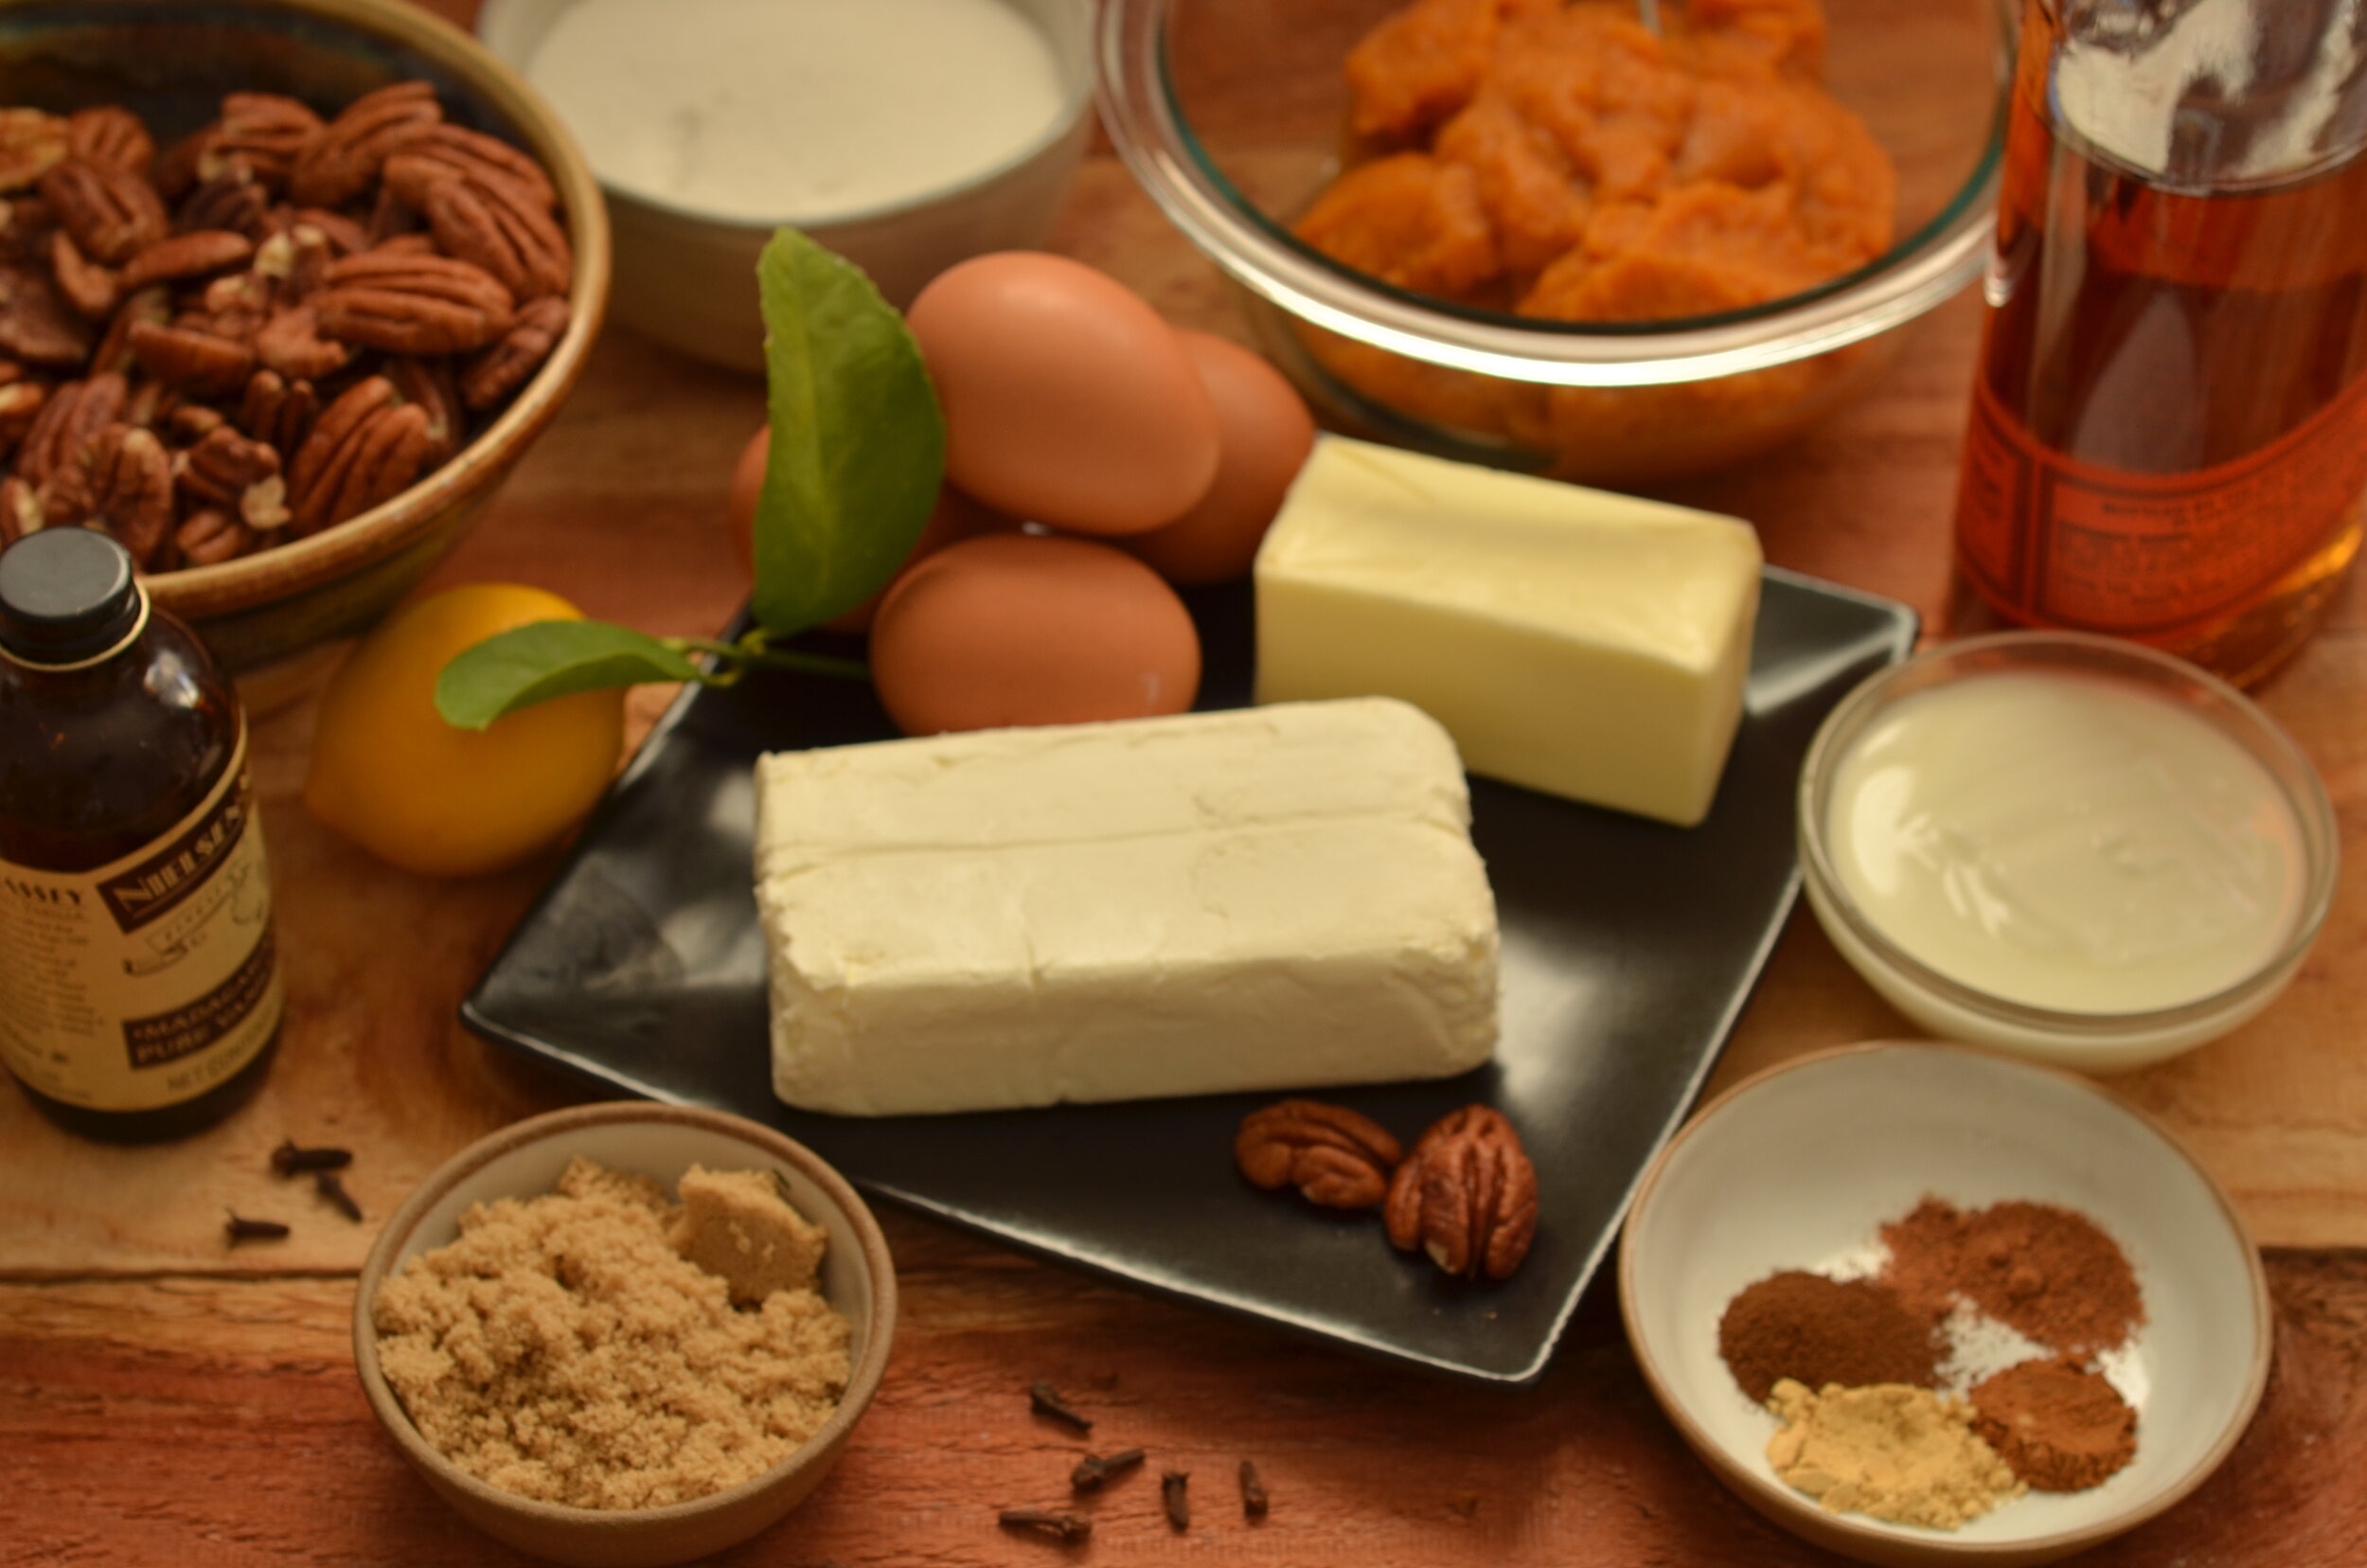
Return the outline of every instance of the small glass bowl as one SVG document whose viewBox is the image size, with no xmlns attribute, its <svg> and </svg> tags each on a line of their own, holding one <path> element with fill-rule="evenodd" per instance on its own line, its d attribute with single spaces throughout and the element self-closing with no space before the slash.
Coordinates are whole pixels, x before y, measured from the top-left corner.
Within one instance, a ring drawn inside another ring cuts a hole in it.
<svg viewBox="0 0 2367 1568">
<path fill-rule="evenodd" d="M 1795 295 L 1720 314 L 1655 322 L 1566 323 L 1475 309 L 1403 291 L 1334 261 L 1295 239 L 1290 225 L 1340 170 L 1349 120 L 1343 63 L 1352 45 L 1406 0 L 1337 0 L 1313 8 L 1251 0 L 1107 0 L 1098 33 L 1102 118 L 1119 153 L 1169 219 L 1241 289 L 1262 345 L 1335 426 L 1442 454 L 1591 483 L 1636 483 L 1700 470 L 1767 451 L 1862 389 L 1889 361 L 1896 329 L 1950 297 L 1980 274 L 1988 257 L 2013 69 L 2012 0 L 1826 0 L 1825 85 L 1864 121 L 1898 169 L 1897 239 L 1888 252 L 1857 271 Z"/>
<path fill-rule="evenodd" d="M 1799 850 L 1807 900 L 1829 938 L 1859 973 L 1901 1012 L 1938 1038 L 1992 1046 L 2028 1058 L 2091 1073 L 2121 1072 L 2145 1066 L 2218 1039 L 2253 1018 L 2282 992 L 2303 963 L 2329 910 L 2340 874 L 2340 842 L 2332 803 L 2316 771 L 2290 737 L 2243 693 L 2186 662 L 2120 639 L 2072 633 L 2008 632 L 1937 648 L 1866 681 L 1827 716 L 1807 754 L 1798 790 Z M 1967 678 L 2004 672 L 2104 678 L 2140 687 L 2207 722 L 2258 762 L 2280 788 L 2300 832 L 2305 882 L 2298 918 L 2283 945 L 2250 975 L 2210 995 L 2171 1007 L 2118 1013 L 2073 1012 L 2031 1006 L 1996 996 L 1943 975 L 1894 944 L 1853 900 L 1838 872 L 1827 840 L 1827 816 L 1838 768 L 1861 734 L 1883 713 L 1914 693 Z"/>
</svg>

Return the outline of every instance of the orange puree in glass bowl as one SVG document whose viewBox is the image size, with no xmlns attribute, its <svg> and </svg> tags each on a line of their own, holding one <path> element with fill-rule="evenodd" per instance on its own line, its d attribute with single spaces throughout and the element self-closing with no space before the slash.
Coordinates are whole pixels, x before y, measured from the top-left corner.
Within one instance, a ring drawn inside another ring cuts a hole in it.
<svg viewBox="0 0 2367 1568">
<path fill-rule="evenodd" d="M 1663 35 L 1646 29 L 1631 0 L 1416 0 L 1369 31 L 1347 57 L 1352 162 L 1296 222 L 1299 238 L 1334 259 L 1408 292 L 1526 317 L 1594 324 L 1661 322 L 1737 311 L 1807 290 L 1880 258 L 1892 243 L 1897 180 L 1884 149 L 1819 81 L 1826 23 L 1816 0 L 1694 0 L 1662 7 Z M 1318 363 L 1355 391 L 1403 415 L 1552 454 L 1556 471 L 1579 479 L 1649 476 L 1739 456 L 1780 439 L 1838 398 L 1877 354 L 1871 343 L 1787 365 L 1706 381 L 1641 387 L 1544 387 L 1433 365 L 1308 329 L 1302 339 Z"/>
</svg>

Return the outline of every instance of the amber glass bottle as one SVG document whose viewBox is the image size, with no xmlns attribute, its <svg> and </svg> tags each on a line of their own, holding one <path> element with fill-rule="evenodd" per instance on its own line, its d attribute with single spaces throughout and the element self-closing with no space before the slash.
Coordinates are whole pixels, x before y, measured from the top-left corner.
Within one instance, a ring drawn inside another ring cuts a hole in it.
<svg viewBox="0 0 2367 1568">
<path fill-rule="evenodd" d="M 262 842 L 247 772 L 245 727 L 233 691 L 189 630 L 151 606 L 127 553 L 104 533 L 67 526 L 32 533 L 0 553 L 0 1058 L 44 1114 L 73 1131 L 112 1141 L 148 1141 L 189 1133 L 226 1115 L 258 1088 L 276 1045 L 283 1005 Z"/>
</svg>

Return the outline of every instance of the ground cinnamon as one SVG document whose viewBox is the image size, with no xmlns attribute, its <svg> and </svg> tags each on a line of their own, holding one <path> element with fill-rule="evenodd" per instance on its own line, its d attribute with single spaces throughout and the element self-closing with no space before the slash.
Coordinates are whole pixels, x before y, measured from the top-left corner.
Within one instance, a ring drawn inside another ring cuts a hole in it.
<svg viewBox="0 0 2367 1568">
<path fill-rule="evenodd" d="M 2026 1362 L 1995 1374 L 1971 1390 L 1975 1430 L 2003 1459 L 2018 1477 L 2033 1489 L 2060 1492 L 2083 1490 L 2113 1475 L 2134 1456 L 2136 1414 L 2103 1376 L 2068 1359 Z"/>
<path fill-rule="evenodd" d="M 1912 1316 L 1893 1291 L 1871 1280 L 1837 1281 L 1806 1272 L 1789 1271 L 1768 1276 L 1746 1288 L 1728 1304 L 1719 1323 L 1718 1348 L 1739 1385 L 1754 1402 L 1765 1403 L 1777 1381 L 1789 1378 L 1814 1390 L 1832 1383 L 1851 1387 L 1891 1383 L 1934 1388 L 1946 1347 L 1932 1325 Z"/>
<path fill-rule="evenodd" d="M 1905 1217 L 1881 1228 L 1889 1257 L 1879 1278 L 1894 1289 L 1908 1311 L 1932 1324 L 1946 1317 L 1959 1298 L 2059 1354 L 2084 1358 L 2118 1347 L 2145 1318 L 2134 1272 L 2116 1242 L 2089 1218 L 2053 1205 L 2017 1201 L 1968 1211 L 1929 1196 Z"/>
</svg>

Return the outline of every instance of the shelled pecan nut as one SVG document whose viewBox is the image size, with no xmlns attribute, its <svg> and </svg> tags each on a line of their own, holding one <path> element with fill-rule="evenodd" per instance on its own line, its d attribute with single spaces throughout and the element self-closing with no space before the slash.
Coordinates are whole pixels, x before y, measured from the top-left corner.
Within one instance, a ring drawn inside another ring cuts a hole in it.
<svg viewBox="0 0 2367 1568">
<path fill-rule="evenodd" d="M 292 462 L 311 432 L 319 405 L 312 383 L 300 379 L 291 382 L 273 369 L 261 368 L 254 374 L 242 395 L 234 421 L 244 433 L 281 453 L 284 469 Z"/>
<path fill-rule="evenodd" d="M 288 308 L 270 318 L 257 334 L 253 345 L 259 364 L 290 380 L 320 380 L 332 375 L 349 362 L 353 350 L 345 344 L 321 336 L 319 317 L 313 307 L 307 305 Z"/>
<path fill-rule="evenodd" d="M 180 202 L 174 212 L 174 225 L 179 232 L 230 231 L 257 241 L 269 231 L 270 193 L 242 161 L 233 161 L 227 169 L 195 186 Z"/>
<path fill-rule="evenodd" d="M 46 259 L 48 238 L 56 229 L 45 204 L 36 195 L 0 196 L 0 262 L 10 261 L 38 263 Z"/>
<path fill-rule="evenodd" d="M 236 508 L 248 490 L 268 480 L 279 479 L 282 468 L 280 454 L 271 446 L 245 436 L 227 423 L 219 422 L 174 459 L 173 470 L 175 483 L 185 493 L 215 506 Z"/>
<path fill-rule="evenodd" d="M 28 188 L 72 151 L 67 120 L 34 108 L 0 109 L 0 193 Z"/>
<path fill-rule="evenodd" d="M 315 227 L 328 238 L 333 258 L 361 254 L 372 247 L 371 237 L 362 224 L 340 213 L 319 208 L 296 208 L 293 215 L 295 224 Z"/>
<path fill-rule="evenodd" d="M 120 374 L 99 374 L 81 381 L 64 383 L 53 390 L 25 437 L 15 464 L 17 474 L 35 486 L 42 486 L 72 460 L 99 432 L 117 421 L 129 399 L 129 385 Z"/>
<path fill-rule="evenodd" d="M 158 325 L 141 320 L 132 325 L 127 343 L 140 368 L 159 383 L 201 396 L 219 396 L 243 387 L 254 367 L 257 356 L 251 346 L 184 324 Z"/>
<path fill-rule="evenodd" d="M 443 117 L 431 83 L 406 80 L 370 93 L 353 101 L 304 146 L 295 161 L 288 187 L 298 205 L 335 207 L 363 193 L 376 179 L 386 157 L 418 140 Z"/>
<path fill-rule="evenodd" d="M 77 111 L 66 119 L 69 148 L 72 154 L 116 166 L 143 178 L 149 173 L 156 155 L 156 146 L 139 117 L 118 106 L 101 105 Z"/>
<path fill-rule="evenodd" d="M 448 255 L 476 264 L 497 278 L 519 303 L 565 293 L 571 278 L 574 258 L 563 230 L 525 189 L 500 176 L 471 175 L 441 180 L 428 187 L 421 207 L 436 244 Z"/>
<path fill-rule="evenodd" d="M 1474 1105 L 1450 1114 L 1426 1131 L 1390 1181 L 1383 1215 L 1391 1242 L 1401 1249 L 1419 1247 L 1447 1274 L 1463 1277 L 1507 1278 L 1528 1253 L 1538 1222 L 1539 1194 L 1534 1167 L 1510 1122 L 1491 1108 Z"/>
<path fill-rule="evenodd" d="M 106 320 L 115 310 L 123 289 L 119 273 L 84 258 L 68 234 L 61 229 L 50 236 L 51 270 L 58 292 L 74 311 L 88 321 Z"/>
<path fill-rule="evenodd" d="M 386 162 L 382 173 L 388 187 L 403 202 L 415 209 L 424 209 L 426 191 L 442 178 L 488 176 L 515 183 L 541 212 L 557 211 L 557 191 L 543 169 L 529 155 L 489 135 L 447 123 L 438 125 Z"/>
<path fill-rule="evenodd" d="M 116 423 L 100 431 L 50 483 L 45 499 L 50 526 L 73 523 L 102 528 L 114 535 L 144 571 L 150 567 L 174 529 L 169 459 L 161 441 L 148 429 Z"/>
<path fill-rule="evenodd" d="M 44 509 L 36 488 L 19 476 L 11 475 L 0 481 L 0 547 L 44 526 Z"/>
<path fill-rule="evenodd" d="M 27 267 L 0 265 L 0 351 L 28 363 L 62 367 L 80 366 L 90 353 L 91 327 L 71 312 L 48 278 Z"/>
<path fill-rule="evenodd" d="M 254 253 L 253 272 L 269 284 L 273 306 L 293 305 L 306 300 L 325 284 L 329 266 L 340 253 L 326 231 L 313 223 L 299 222 L 270 236 Z"/>
<path fill-rule="evenodd" d="M 451 361 L 388 357 L 380 371 L 395 385 L 398 402 L 418 405 L 426 416 L 431 462 L 441 464 L 457 451 L 466 422 L 456 374 Z"/>
<path fill-rule="evenodd" d="M 300 489 L 292 481 L 288 492 L 292 526 L 299 538 L 346 521 L 393 498 L 410 486 L 427 464 L 431 447 L 425 412 L 415 404 L 381 405 L 360 420 L 309 474 L 309 487 Z"/>
<path fill-rule="evenodd" d="M 1366 1208 L 1381 1203 L 1402 1152 L 1397 1140 L 1371 1119 L 1345 1108 L 1309 1100 L 1289 1099 L 1248 1114 L 1239 1126 L 1235 1144 L 1236 1164 L 1251 1184 L 1269 1190 L 1294 1185 L 1310 1203 L 1336 1208 Z"/>
<path fill-rule="evenodd" d="M 549 357 L 566 332 L 573 314 L 566 299 L 554 296 L 534 301 L 519 311 L 509 330 L 495 343 L 467 364 L 458 385 L 464 405 L 471 410 L 485 411 L 502 402 L 525 384 Z"/>
<path fill-rule="evenodd" d="M 229 230 L 205 229 L 185 232 L 149 245 L 131 259 L 121 271 L 121 286 L 129 292 L 158 283 L 201 277 L 244 265 L 256 253 L 255 242 L 243 234 Z"/>
<path fill-rule="evenodd" d="M 169 298 L 162 288 L 153 288 L 132 294 L 122 301 L 96 350 L 91 353 L 88 368 L 92 374 L 127 374 L 136 365 L 128 342 L 132 327 L 143 321 L 162 326 L 171 320 Z"/>
<path fill-rule="evenodd" d="M 216 564 L 237 558 L 253 550 L 261 542 L 257 531 L 219 508 L 207 508 L 189 513 L 174 533 L 173 543 L 182 563 L 192 566 Z"/>
<path fill-rule="evenodd" d="M 394 353 L 420 356 L 471 352 L 497 340 L 512 325 L 513 306 L 509 292 L 484 269 L 466 261 L 432 255 L 390 255 L 373 252 L 336 260 L 329 270 L 326 288 L 313 300 L 323 333 L 348 343 Z"/>
<path fill-rule="evenodd" d="M 83 254 L 105 265 L 116 266 L 169 232 L 170 222 L 161 197 L 142 175 L 107 163 L 69 154 L 42 176 L 39 188 L 44 199 Z"/>
<path fill-rule="evenodd" d="M 291 98 L 269 93 L 231 93 L 222 98 L 221 118 L 198 156 L 196 166 L 199 179 L 211 179 L 225 170 L 234 159 L 242 163 L 255 178 L 275 191 L 286 188 L 302 154 L 324 131 L 324 122 L 308 106 Z"/>
<path fill-rule="evenodd" d="M 12 380 L 0 386 L 0 459 L 12 452 L 29 432 L 48 400 L 48 389 L 39 382 L 27 380 Z"/>
</svg>

